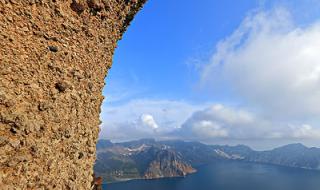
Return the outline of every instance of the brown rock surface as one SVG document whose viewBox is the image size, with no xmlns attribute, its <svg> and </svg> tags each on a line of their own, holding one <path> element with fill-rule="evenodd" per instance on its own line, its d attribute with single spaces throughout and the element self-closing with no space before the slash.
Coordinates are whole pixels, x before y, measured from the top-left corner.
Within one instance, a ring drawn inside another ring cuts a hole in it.
<svg viewBox="0 0 320 190">
<path fill-rule="evenodd" d="M 96 143 L 99 131 L 99 121 L 100 106 L 103 99 L 102 90 L 106 73 L 111 66 L 113 53 L 117 42 L 120 38 L 135 14 L 142 6 L 145 0 L 0 0 L 0 163 L 0 189 L 90 189 L 93 178 L 93 166 L 96 156 Z"/>
<path fill-rule="evenodd" d="M 161 150 L 156 153 L 155 158 L 149 165 L 143 176 L 144 179 L 152 179 L 168 177 L 182 177 L 192 173 L 197 172 L 196 171 L 193 167 L 182 160 L 181 157 L 180 153 L 178 153 L 172 150 Z"/>
</svg>

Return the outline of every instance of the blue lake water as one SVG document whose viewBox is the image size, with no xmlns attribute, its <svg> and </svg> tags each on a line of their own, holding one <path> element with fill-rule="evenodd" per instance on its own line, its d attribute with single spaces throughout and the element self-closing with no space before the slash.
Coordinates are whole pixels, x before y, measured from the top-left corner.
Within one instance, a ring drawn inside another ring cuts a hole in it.
<svg viewBox="0 0 320 190">
<path fill-rule="evenodd" d="M 320 190 L 320 171 L 315 171 L 270 165 L 269 165 L 240 162 L 223 161 L 199 167 L 197 173 L 188 176 L 184 178 L 169 178 L 153 180 L 134 180 L 126 182 L 108 184 L 103 186 L 103 190 Z"/>
</svg>

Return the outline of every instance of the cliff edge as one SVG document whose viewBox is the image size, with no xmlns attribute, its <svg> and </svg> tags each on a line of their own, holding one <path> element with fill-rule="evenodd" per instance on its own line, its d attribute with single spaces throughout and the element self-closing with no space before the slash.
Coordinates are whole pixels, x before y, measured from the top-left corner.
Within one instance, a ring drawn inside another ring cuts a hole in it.
<svg viewBox="0 0 320 190">
<path fill-rule="evenodd" d="M 100 108 L 103 99 L 102 92 L 105 77 L 112 63 L 112 56 L 117 43 L 136 13 L 144 4 L 146 0 L 0 0 L 0 116 L 0 189 L 91 189 L 91 183 L 93 179 L 93 166 L 96 156 L 96 144 L 98 136 L 100 122 L 99 118 Z"/>
</svg>

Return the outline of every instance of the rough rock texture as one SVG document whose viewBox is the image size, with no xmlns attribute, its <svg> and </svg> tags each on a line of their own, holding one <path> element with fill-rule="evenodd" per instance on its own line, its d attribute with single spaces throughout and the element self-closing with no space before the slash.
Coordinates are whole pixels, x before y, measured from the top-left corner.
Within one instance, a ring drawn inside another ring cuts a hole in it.
<svg viewBox="0 0 320 190">
<path fill-rule="evenodd" d="M 196 172 L 196 171 L 193 167 L 182 160 L 181 155 L 180 155 L 174 151 L 170 150 L 162 150 L 157 152 L 156 153 L 155 158 L 149 165 L 146 172 L 145 172 L 143 177 L 146 179 L 153 179 L 167 177 L 178 177 L 185 176 L 192 173 Z"/>
<path fill-rule="evenodd" d="M 120 38 L 135 14 L 142 6 L 145 0 L 0 0 L 0 123 L 0 189 L 90 189 L 93 178 L 93 166 L 96 156 L 96 143 L 99 131 L 99 120 L 100 106 L 103 99 L 102 92 L 105 76 L 112 63 L 112 56 L 117 42 Z"/>
</svg>

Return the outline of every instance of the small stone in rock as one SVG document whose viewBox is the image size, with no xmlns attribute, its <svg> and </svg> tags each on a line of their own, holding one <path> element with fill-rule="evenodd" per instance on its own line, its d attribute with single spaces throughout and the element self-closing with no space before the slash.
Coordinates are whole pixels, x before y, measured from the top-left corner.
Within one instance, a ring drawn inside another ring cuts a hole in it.
<svg viewBox="0 0 320 190">
<path fill-rule="evenodd" d="M 59 49 L 55 46 L 48 46 L 48 49 L 53 52 L 57 52 L 58 50 Z"/>
<path fill-rule="evenodd" d="M 71 9 L 76 12 L 80 15 L 85 9 L 85 7 L 83 3 L 80 2 L 82 1 L 72 0 L 72 2 L 70 6 Z"/>
<path fill-rule="evenodd" d="M 69 88 L 69 85 L 65 82 L 59 82 L 55 84 L 55 88 L 60 92 L 64 92 L 68 89 L 66 88 Z"/>
</svg>

